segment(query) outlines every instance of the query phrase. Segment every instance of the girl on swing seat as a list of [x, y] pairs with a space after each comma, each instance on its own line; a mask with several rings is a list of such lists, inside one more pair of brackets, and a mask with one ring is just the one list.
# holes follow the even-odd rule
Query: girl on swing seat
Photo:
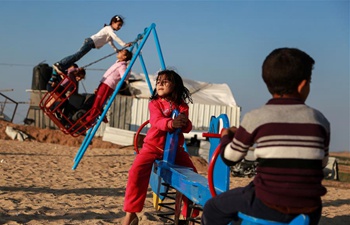
[[[82, 111], [83, 109], [85, 114], [88, 109], [91, 109], [85, 119], [88, 123], [92, 124], [95, 120], [101, 113], [107, 100], [113, 93], [117, 85], [127, 70], [128, 62], [132, 57], [133, 53], [126, 49], [123, 49], [118, 52], [117, 57], [117, 61], [107, 70], [103, 76], [99, 85], [94, 95], [88, 99], [79, 111], [73, 116], [73, 120], [76, 120], [83, 116]], [[131, 73], [129, 72], [124, 80], [128, 79]], [[105, 117], [103, 122], [107, 123], [108, 121]]]

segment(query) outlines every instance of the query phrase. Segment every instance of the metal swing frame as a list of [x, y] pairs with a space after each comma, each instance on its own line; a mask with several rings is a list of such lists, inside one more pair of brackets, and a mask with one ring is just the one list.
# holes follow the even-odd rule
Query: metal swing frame
[[102, 113], [98, 118], [96, 124], [90, 128], [87, 132], [85, 137], [74, 159], [74, 163], [72, 169], [75, 170], [78, 166], [87, 149], [91, 142], [101, 123], [103, 119], [106, 115], [109, 109], [117, 94], [121, 88], [126, 76], [130, 71], [136, 60], [138, 58], [141, 64], [150, 92], [152, 94], [153, 90], [145, 64], [142, 56], [141, 51], [145, 44], [151, 33], [153, 34], [156, 47], [162, 70], [166, 69], [166, 68], [157, 33], [155, 28], [156, 26], [153, 22], [149, 27], [145, 28], [144, 33], [138, 35], [134, 43], [130, 49], [132, 51], [136, 49], [130, 62], [122, 78], [118, 84], [112, 95], [107, 102]]
[[[73, 95], [77, 88], [76, 83], [71, 80], [70, 77], [65, 74], [61, 74], [62, 79], [56, 86], [53, 91], [46, 93], [42, 98], [38, 106], [43, 110], [44, 114], [48, 116], [63, 133], [72, 135], [74, 137], [78, 136], [84, 132], [89, 128], [86, 123], [82, 123], [79, 121], [74, 122], [69, 119], [67, 115], [63, 112], [61, 107], [67, 102], [72, 95]], [[66, 80], [65, 87], [60, 85]], [[66, 121], [66, 124], [62, 123], [62, 119]], [[70, 92], [67, 94], [68, 89]]]

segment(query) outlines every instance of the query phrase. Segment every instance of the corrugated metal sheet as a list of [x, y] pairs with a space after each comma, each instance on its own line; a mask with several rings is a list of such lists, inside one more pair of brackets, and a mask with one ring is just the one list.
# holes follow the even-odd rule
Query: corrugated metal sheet
[[192, 122], [193, 126], [193, 130], [202, 130], [200, 131], [208, 130], [211, 117], [213, 116], [217, 117], [222, 114], [227, 114], [231, 126], [239, 126], [240, 108], [241, 107], [232, 107], [228, 106], [216, 105], [198, 104], [194, 103], [189, 105], [189, 118]]
[[[149, 119], [148, 103], [149, 99], [144, 98], [140, 99], [129, 96], [117, 95], [111, 106], [107, 116], [109, 122], [108, 126], [132, 131], [136, 131], [143, 123]], [[194, 103], [195, 104], [189, 104], [189, 118], [192, 122], [194, 131], [207, 131], [209, 126], [210, 120], [212, 116], [218, 116], [221, 114], [227, 114], [231, 126], [239, 126], [241, 108], [237, 106], [236, 107], [217, 105], [198, 104]], [[33, 119], [35, 126], [42, 128], [57, 128], [44, 114], [38, 106], [42, 95], [39, 90], [31, 93], [31, 105], [29, 109], [27, 118]], [[101, 123], [100, 129], [96, 134], [97, 136], [101, 136], [106, 126], [106, 124]], [[147, 128], [146, 129], [142, 132], [146, 132]]]
[[[148, 105], [149, 99], [142, 98], [136, 99], [138, 98], [133, 98], [133, 102], [131, 110], [132, 111], [131, 118], [130, 130], [133, 131], [137, 131], [137, 130], [143, 123], [149, 119], [149, 114]], [[146, 132], [148, 125], [144, 131], [145, 132]]]
[[131, 120], [131, 110], [130, 110], [133, 103], [133, 98], [129, 96], [125, 96], [117, 95], [111, 106], [109, 110], [109, 123], [111, 127], [115, 127], [128, 130], [130, 126]]
[[[239, 126], [240, 112], [241, 111], [240, 107], [234, 107], [218, 105], [213, 105], [199, 104], [193, 103], [195, 104], [189, 104], [189, 118], [192, 122], [193, 126], [193, 130], [208, 130], [211, 117], [214, 116], [218, 116], [221, 114], [227, 114], [231, 126]], [[129, 130], [136, 131], [140, 126], [144, 122], [149, 119], [149, 115], [148, 106], [149, 99], [139, 99], [133, 98], [133, 101], [131, 111], [131, 121]]]

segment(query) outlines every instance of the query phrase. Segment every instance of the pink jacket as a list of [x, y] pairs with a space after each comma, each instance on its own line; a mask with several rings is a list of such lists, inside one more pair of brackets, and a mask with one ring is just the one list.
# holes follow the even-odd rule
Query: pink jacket
[[[119, 61], [117, 60], [104, 74], [101, 80], [101, 83], [104, 83], [114, 90], [124, 74], [127, 68], [127, 63], [124, 61]], [[124, 79], [126, 80], [129, 78], [130, 74], [130, 72], [126, 75], [128, 76]]]
[[[188, 109], [189, 109], [188, 105], [184, 102], [178, 106], [174, 103], [170, 104], [167, 100], [160, 98], [150, 100], [149, 104], [150, 118], [150, 123], [151, 127], [150, 127], [144, 140], [144, 143], [150, 145], [157, 147], [159, 149], [164, 149], [166, 138], [167, 132], [175, 131], [171, 127], [173, 120], [171, 116], [173, 110], [178, 109], [179, 113], [183, 113], [188, 117]], [[191, 131], [192, 127], [192, 123], [193, 122], [189, 121], [186, 127], [181, 130], [182, 131], [179, 135], [179, 140], [178, 145], [182, 147], [184, 143], [184, 138], [183, 133], [187, 133]]]

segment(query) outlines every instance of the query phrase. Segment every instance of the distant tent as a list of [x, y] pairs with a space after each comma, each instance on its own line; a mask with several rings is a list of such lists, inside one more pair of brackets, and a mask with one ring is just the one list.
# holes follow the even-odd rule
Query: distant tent
[[[218, 84], [209, 83], [183, 78], [184, 84], [189, 90], [194, 102], [199, 104], [218, 105], [236, 107], [237, 105], [233, 95], [229, 87], [226, 83]], [[150, 98], [150, 91], [144, 76], [143, 74], [132, 73], [132, 74], [129, 80], [130, 82], [130, 86], [131, 92], [135, 97], [140, 98]], [[153, 88], [155, 87], [155, 83], [156, 75], [149, 75], [150, 80]]]

